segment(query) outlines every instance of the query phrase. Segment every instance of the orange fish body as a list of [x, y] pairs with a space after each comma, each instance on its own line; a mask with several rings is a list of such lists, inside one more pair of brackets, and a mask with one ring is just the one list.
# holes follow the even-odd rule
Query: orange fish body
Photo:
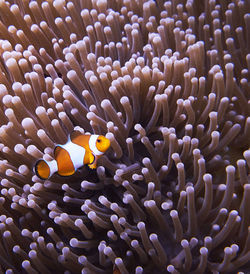
[[84, 135], [77, 131], [74, 131], [69, 137], [69, 139], [66, 144], [62, 145], [56, 145], [54, 152], [54, 160], [50, 161], [46, 161], [42, 159], [38, 160], [35, 165], [35, 172], [38, 177], [42, 179], [47, 179], [57, 172], [60, 176], [69, 176], [75, 173], [76, 170], [84, 165], [88, 165], [91, 169], [95, 169], [97, 164], [97, 160], [106, 152], [110, 145], [110, 141], [105, 137], [101, 135]]

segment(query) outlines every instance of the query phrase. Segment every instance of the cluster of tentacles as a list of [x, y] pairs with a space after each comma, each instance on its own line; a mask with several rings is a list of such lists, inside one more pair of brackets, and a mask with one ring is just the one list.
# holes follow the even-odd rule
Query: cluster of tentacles
[[[225, 1], [99, 0], [0, 1], [0, 229], [0, 273], [110, 273], [114, 272], [127, 273], [226, 273], [249, 270], [250, 252], [250, 182], [249, 178], [250, 158], [249, 142], [250, 138], [249, 98], [250, 60], [250, 28], [249, 1]], [[111, 141], [111, 149], [98, 161], [98, 168], [92, 171], [85, 167], [77, 171], [75, 175], [64, 178], [56, 175], [42, 182], [33, 172], [34, 164], [38, 158], [52, 159], [55, 144], [64, 142], [73, 130], [105, 135]]]

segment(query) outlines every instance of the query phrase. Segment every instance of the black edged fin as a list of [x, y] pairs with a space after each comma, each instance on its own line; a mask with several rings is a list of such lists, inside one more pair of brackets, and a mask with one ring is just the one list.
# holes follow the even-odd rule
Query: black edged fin
[[[45, 180], [49, 178], [50, 176], [50, 170], [48, 164], [43, 159], [39, 159], [35, 164], [34, 167], [34, 171], [37, 177], [38, 177], [43, 180]], [[44, 175], [46, 176], [43, 176]]]
[[93, 154], [92, 154], [94, 157], [94, 159], [92, 163], [88, 164], [88, 167], [93, 170], [94, 169], [98, 168], [97, 167], [97, 157]]

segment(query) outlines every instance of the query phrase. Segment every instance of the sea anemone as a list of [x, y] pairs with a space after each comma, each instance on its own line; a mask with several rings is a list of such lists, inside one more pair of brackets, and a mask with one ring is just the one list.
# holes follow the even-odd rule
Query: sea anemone
[[[50, 0], [46, 1], [12, 0], [0, 0], [0, 191], [0, 272], [11, 273], [142, 273], [233, 273], [250, 270], [250, 182], [249, 178], [250, 156], [249, 80], [250, 76], [250, 28], [249, 1], [207, 1], [189, 0], [185, 1], [121, 0]], [[32, 170], [38, 158], [52, 159], [55, 145], [64, 143], [73, 130], [104, 135], [111, 141], [111, 148], [98, 162], [96, 171], [84, 167], [69, 177], [54, 176], [44, 181], [38, 178]]]

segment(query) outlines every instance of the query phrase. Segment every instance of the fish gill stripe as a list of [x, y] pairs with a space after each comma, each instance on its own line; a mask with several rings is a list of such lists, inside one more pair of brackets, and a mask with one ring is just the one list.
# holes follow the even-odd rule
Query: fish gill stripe
[[84, 161], [85, 151], [87, 151], [83, 147], [76, 144], [70, 141], [69, 140], [66, 144], [62, 145], [57, 145], [64, 149], [68, 152], [71, 160], [75, 169], [75, 170], [84, 165]]
[[100, 136], [98, 135], [91, 135], [89, 141], [89, 146], [90, 150], [94, 153], [94, 155], [98, 156], [99, 155], [103, 155], [103, 152], [99, 151], [96, 146], [96, 142], [98, 137]]

